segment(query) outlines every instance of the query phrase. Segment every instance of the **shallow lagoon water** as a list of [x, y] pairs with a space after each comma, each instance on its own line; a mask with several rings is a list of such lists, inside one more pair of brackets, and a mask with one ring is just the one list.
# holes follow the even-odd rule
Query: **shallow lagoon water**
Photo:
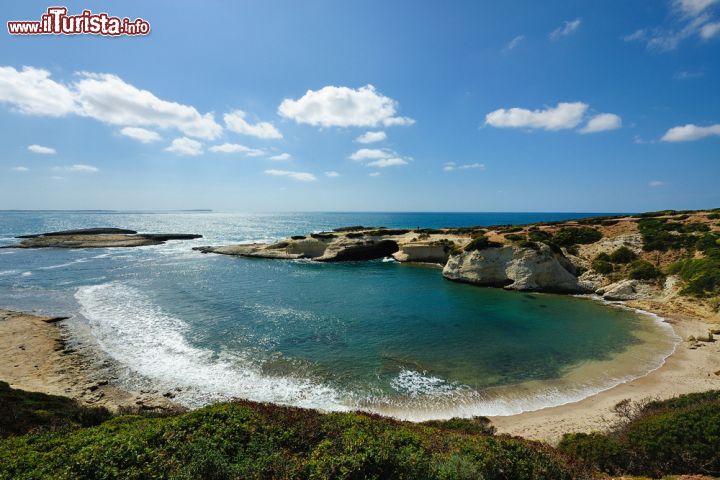
[[654, 317], [576, 297], [486, 289], [444, 281], [439, 268], [382, 261], [322, 264], [305, 261], [279, 261], [199, 254], [189, 249], [195, 245], [268, 240], [337, 226], [358, 224], [394, 227], [431, 227], [481, 225], [560, 219], [584, 214], [293, 214], [252, 215], [223, 213], [171, 213], [1, 212], [3, 243], [11, 243], [13, 235], [68, 228], [115, 226], [155, 232], [203, 233], [206, 239], [136, 249], [0, 251], [0, 306], [72, 314], [76, 331], [125, 368], [120, 382], [129, 386], [152, 385], [159, 389], [182, 388], [177, 400], [192, 407], [232, 396], [334, 410], [361, 408], [411, 419], [438, 418], [456, 415], [503, 415], [574, 401], [657, 368], [678, 339]]

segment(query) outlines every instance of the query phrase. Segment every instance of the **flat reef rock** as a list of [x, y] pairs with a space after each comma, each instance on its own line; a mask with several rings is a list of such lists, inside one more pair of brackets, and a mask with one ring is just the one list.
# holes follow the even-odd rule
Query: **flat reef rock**
[[60, 231], [37, 234], [25, 235], [17, 237], [22, 240], [19, 244], [1, 247], [0, 248], [93, 248], [130, 247], [154, 245], [162, 244], [169, 240], [185, 240], [199, 238], [203, 235], [194, 234], [139, 233], [133, 230], [114, 228], [91, 228]]

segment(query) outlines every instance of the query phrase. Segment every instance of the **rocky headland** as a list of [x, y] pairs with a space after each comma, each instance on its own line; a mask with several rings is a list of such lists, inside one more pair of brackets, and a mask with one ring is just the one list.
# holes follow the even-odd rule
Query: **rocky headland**
[[114, 228], [89, 228], [25, 235], [17, 237], [21, 242], [15, 245], [5, 246], [0, 248], [98, 248], [121, 247], [136, 247], [162, 244], [169, 240], [185, 240], [203, 238], [198, 234], [187, 234], [139, 233], [133, 230]]
[[607, 300], [628, 302], [633, 306], [664, 314], [678, 312], [715, 323], [720, 321], [718, 310], [720, 237], [720, 210], [701, 211], [665, 211], [623, 216], [601, 217], [524, 225], [431, 229], [399, 229], [355, 226], [291, 237], [275, 243], [194, 247], [199, 252], [277, 259], [308, 259], [321, 262], [354, 261], [391, 257], [399, 262], [433, 263], [443, 266], [443, 277], [449, 280], [485, 286], [527, 291], [597, 294]]

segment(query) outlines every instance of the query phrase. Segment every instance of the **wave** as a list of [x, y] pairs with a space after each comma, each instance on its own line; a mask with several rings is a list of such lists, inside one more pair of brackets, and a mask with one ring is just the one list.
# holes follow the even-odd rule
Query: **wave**
[[80, 312], [88, 320], [92, 334], [102, 350], [131, 371], [150, 380], [159, 388], [183, 388], [176, 398], [179, 402], [191, 407], [201, 406], [210, 402], [239, 397], [255, 401], [291, 404], [303, 407], [330, 410], [346, 410], [351, 407], [341, 402], [342, 395], [334, 389], [302, 378], [269, 376], [262, 374], [249, 358], [227, 352], [218, 353], [191, 345], [186, 338], [188, 327], [182, 320], [166, 313], [137, 288], [115, 282], [78, 288], [75, 296], [80, 305]]

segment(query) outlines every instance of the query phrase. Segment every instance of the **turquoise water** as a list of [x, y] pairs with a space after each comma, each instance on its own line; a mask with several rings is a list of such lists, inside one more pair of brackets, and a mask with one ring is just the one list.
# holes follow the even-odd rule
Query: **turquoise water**
[[0, 250], [0, 306], [70, 314], [77, 336], [123, 367], [119, 384], [181, 390], [177, 400], [192, 407], [231, 396], [328, 409], [363, 408], [407, 418], [429, 418], [475, 414], [507, 414], [575, 400], [656, 368], [674, 346], [674, 338], [651, 317], [581, 298], [480, 288], [444, 281], [439, 268], [381, 261], [322, 264], [305, 261], [279, 261], [198, 254], [189, 249], [195, 245], [270, 240], [337, 226], [357, 224], [397, 227], [467, 226], [560, 219], [569, 214], [296, 214], [250, 215], [225, 213], [173, 213], [1, 212], [2, 244], [10, 244], [14, 235], [48, 230], [97, 226], [119, 226], [154, 232], [202, 233], [206, 239], [133, 249], [30, 250]]

